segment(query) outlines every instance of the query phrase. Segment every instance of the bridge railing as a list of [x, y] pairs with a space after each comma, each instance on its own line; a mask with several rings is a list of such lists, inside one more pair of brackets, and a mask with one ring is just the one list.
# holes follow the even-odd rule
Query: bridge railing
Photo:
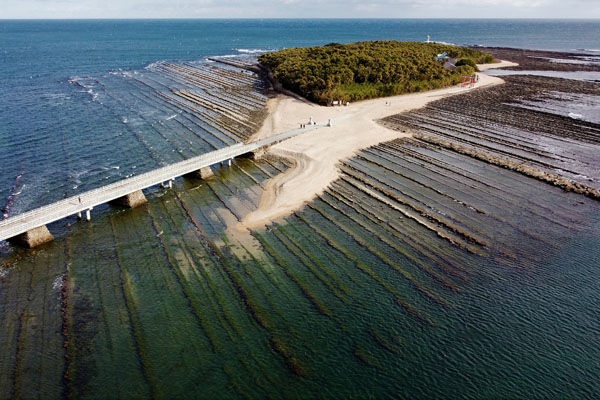
[[[244, 146], [243, 142], [232, 146], [186, 160], [138, 175], [134, 177], [125, 179], [94, 189], [79, 194], [35, 209], [7, 219], [0, 221], [0, 227], [5, 226], [13, 222], [20, 220], [25, 220], [38, 214], [45, 213], [50, 209], [57, 206], [70, 204], [74, 201], [79, 205], [78, 198], [89, 199], [104, 192], [108, 192], [123, 187], [129, 188], [131, 185], [142, 184], [142, 182], [149, 180], [155, 183], [140, 188], [142, 189], [165, 181], [169, 179], [157, 180], [157, 176], [170, 175], [170, 172], [177, 173], [182, 169], [189, 166], [191, 169], [189, 172], [199, 169], [198, 164], [203, 164], [207, 162], [211, 165], [221, 161], [252, 150], [245, 150], [240, 153], [238, 149]], [[80, 207], [84, 210], [88, 207]], [[176, 175], [170, 178], [176, 177], [181, 175]]]

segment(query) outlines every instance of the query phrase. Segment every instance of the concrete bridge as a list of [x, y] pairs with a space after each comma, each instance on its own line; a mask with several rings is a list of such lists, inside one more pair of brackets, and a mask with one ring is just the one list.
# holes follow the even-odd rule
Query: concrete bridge
[[64, 199], [56, 202], [0, 221], [0, 241], [5, 240], [31, 248], [55, 239], [45, 225], [75, 214], [81, 219], [83, 212], [89, 222], [94, 207], [108, 202], [132, 208], [147, 202], [142, 190], [157, 185], [172, 187], [172, 183], [175, 178], [185, 175], [192, 175], [203, 179], [212, 176], [211, 165], [227, 161], [230, 166], [233, 158], [247, 154], [256, 156], [262, 154], [267, 146], [280, 142], [287, 139], [332, 124], [330, 119], [328, 123], [311, 125], [250, 143], [240, 143], [157, 169]]

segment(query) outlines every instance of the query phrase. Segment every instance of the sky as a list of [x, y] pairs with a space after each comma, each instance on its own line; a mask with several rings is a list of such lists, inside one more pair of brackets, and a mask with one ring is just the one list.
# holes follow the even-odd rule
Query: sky
[[406, 0], [381, 0], [372, 2], [356, 0], [248, 0], [244, 1], [238, 0], [0, 0], [0, 19], [29, 18], [43, 19], [68, 18], [600, 18], [600, 0]]

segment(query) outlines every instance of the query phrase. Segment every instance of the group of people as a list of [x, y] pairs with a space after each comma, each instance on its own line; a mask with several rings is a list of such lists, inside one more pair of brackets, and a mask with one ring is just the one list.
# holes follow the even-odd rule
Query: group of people
[[[306, 125], [308, 124], [305, 124], [301, 123], [300, 126], [300, 128], [306, 128]], [[310, 123], [307, 125], [316, 125], [316, 122], [312, 122], [312, 124]]]

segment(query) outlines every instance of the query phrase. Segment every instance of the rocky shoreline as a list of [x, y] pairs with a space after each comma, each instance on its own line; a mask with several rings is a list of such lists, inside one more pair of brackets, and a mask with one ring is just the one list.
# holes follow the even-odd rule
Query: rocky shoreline
[[[413, 132], [414, 140], [428, 146], [444, 149], [511, 170], [594, 199], [600, 200], [600, 145], [600, 125], [593, 118], [594, 105], [600, 94], [600, 83], [525, 75], [505, 76], [505, 84], [491, 89], [470, 92], [458, 97], [442, 99], [416, 111], [397, 115], [384, 119], [383, 123], [392, 129]], [[496, 56], [507, 57], [512, 53], [520, 53], [522, 57], [510, 60], [524, 63], [517, 68], [532, 68], [527, 61], [547, 69], [558, 65], [562, 68], [573, 68], [574, 66], [531, 58], [531, 54], [544, 54], [553, 58], [564, 57], [565, 53], [555, 53], [500, 49], [487, 49]], [[581, 114], [577, 114], [578, 107], [582, 108]]]
[[492, 54], [496, 59], [510, 60], [520, 65], [508, 68], [514, 70], [561, 71], [567, 72], [580, 71], [600, 71], [600, 56], [582, 52], [563, 52], [536, 50], [495, 47], [475, 47], [473, 48]]

